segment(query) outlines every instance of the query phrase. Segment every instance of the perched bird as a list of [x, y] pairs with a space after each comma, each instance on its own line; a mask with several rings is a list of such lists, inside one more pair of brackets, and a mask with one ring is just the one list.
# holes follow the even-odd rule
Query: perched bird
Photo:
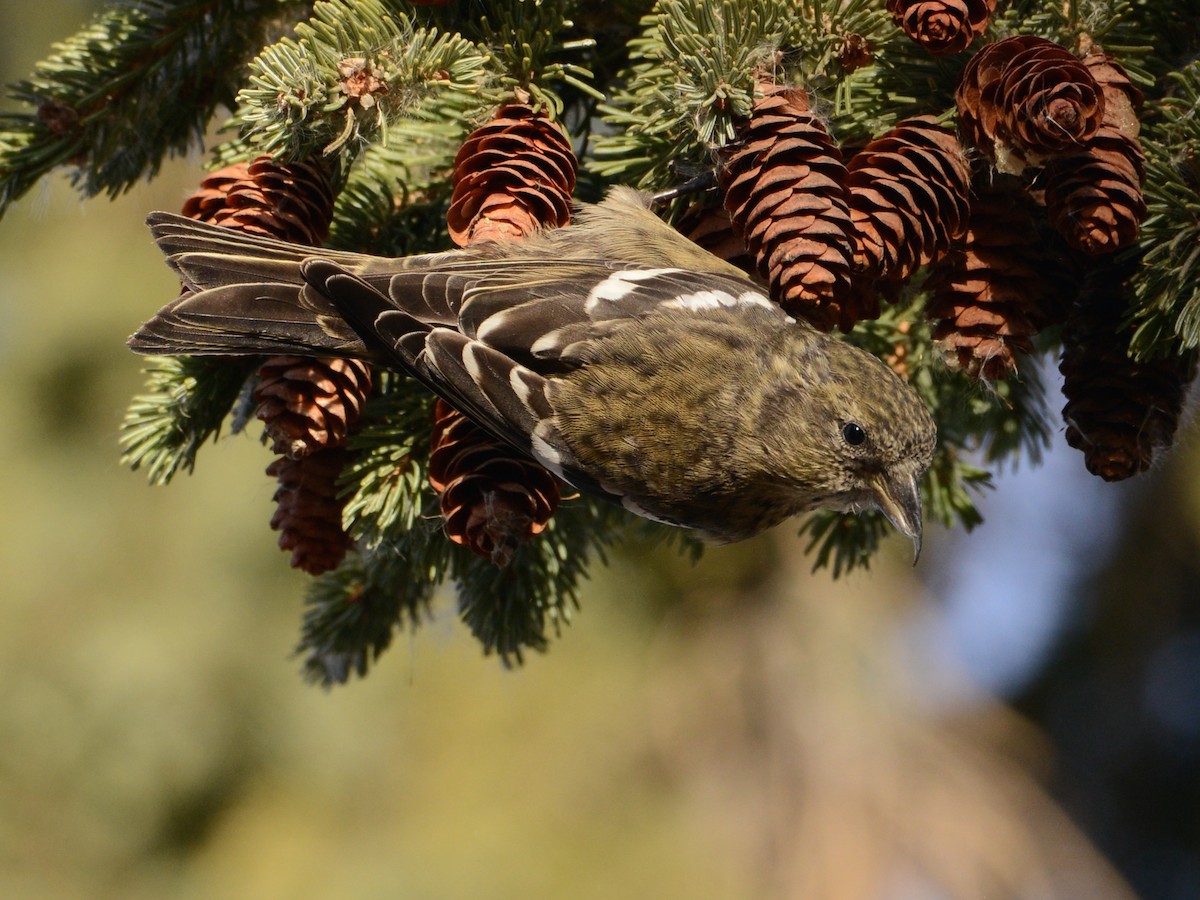
[[787, 316], [746, 274], [693, 244], [659, 219], [636, 190], [616, 188], [600, 204], [582, 206], [573, 225], [514, 242], [486, 243], [451, 252], [390, 259], [295, 245], [159, 212], [147, 219], [155, 239], [188, 290], [142, 326], [128, 342], [138, 353], [174, 355], [308, 354], [358, 357], [408, 372], [496, 437], [537, 461], [579, 490], [616, 501], [640, 516], [691, 529], [720, 542], [742, 540], [795, 514], [818, 508], [857, 511], [876, 507], [920, 549], [922, 523], [919, 482], [932, 459], [936, 426], [914, 391], [876, 357]]

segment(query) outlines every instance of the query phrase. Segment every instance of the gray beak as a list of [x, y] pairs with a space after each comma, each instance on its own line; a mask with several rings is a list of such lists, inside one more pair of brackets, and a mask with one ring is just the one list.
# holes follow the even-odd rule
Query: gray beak
[[882, 473], [870, 481], [876, 505], [896, 529], [911, 539], [914, 546], [914, 567], [920, 556], [922, 534], [922, 511], [919, 481], [913, 473], [900, 472], [890, 475]]

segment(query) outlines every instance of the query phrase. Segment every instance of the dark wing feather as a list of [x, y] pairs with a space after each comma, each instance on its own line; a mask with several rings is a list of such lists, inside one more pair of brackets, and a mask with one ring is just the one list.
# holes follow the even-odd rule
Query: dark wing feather
[[604, 494], [592, 480], [577, 470], [577, 464], [554, 424], [554, 410], [548, 398], [546, 379], [502, 352], [450, 328], [432, 327], [394, 305], [394, 300], [329, 260], [309, 259], [301, 269], [311, 285], [329, 297], [375, 355], [396, 362], [498, 439], [529, 455], [581, 489]]
[[171, 355], [201, 355], [314, 354], [365, 358], [370, 355], [355, 331], [344, 321], [330, 301], [307, 286], [299, 288], [294, 284], [255, 283], [223, 285], [195, 293], [188, 291], [162, 309], [132, 335], [127, 344], [136, 352]]
[[311, 248], [266, 236], [220, 226], [165, 212], [154, 212], [146, 219], [154, 239], [167, 258], [168, 264], [177, 272], [188, 287], [198, 291], [226, 285], [260, 282], [301, 284], [299, 264], [313, 252]]

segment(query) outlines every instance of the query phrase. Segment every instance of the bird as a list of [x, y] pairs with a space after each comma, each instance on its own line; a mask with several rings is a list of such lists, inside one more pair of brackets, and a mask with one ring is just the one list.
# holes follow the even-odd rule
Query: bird
[[787, 314], [744, 272], [688, 240], [654, 213], [648, 194], [618, 185], [597, 204], [579, 204], [572, 224], [535, 233], [520, 241], [482, 242], [458, 250], [392, 258], [305, 246], [157, 211], [147, 218], [152, 236], [186, 289], [132, 334], [128, 344], [137, 354], [211, 356], [289, 354], [356, 358], [407, 373], [495, 437], [582, 492], [618, 503], [638, 516], [684, 528], [716, 544], [744, 540], [795, 515], [818, 509], [854, 512], [876, 509], [913, 542], [915, 564], [922, 539], [921, 480], [932, 461], [937, 432], [931, 415], [911, 386], [874, 355]]

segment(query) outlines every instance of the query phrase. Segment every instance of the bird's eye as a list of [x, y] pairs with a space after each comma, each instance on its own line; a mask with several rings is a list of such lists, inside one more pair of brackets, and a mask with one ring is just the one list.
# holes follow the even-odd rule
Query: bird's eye
[[850, 421], [842, 426], [842, 436], [847, 443], [853, 446], [857, 446], [863, 444], [866, 440], [867, 436], [865, 431], [861, 425]]

